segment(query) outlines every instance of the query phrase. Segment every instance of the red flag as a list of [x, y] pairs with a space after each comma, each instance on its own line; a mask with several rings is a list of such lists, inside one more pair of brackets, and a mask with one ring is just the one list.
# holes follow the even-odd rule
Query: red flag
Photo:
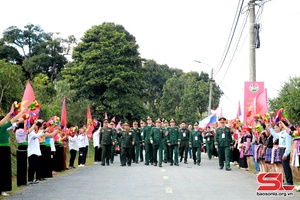
[[88, 105], [87, 115], [87, 119], [86, 128], [87, 128], [86, 133], [89, 139], [92, 137], [92, 133], [94, 129], [94, 126], [92, 122], [92, 116], [90, 110], [90, 106]]
[[108, 119], [107, 112], [105, 112], [105, 114], [104, 119]]
[[66, 99], [64, 98], [62, 107], [61, 116], [61, 120], [60, 124], [64, 126], [65, 129], [67, 126], [67, 118], [66, 103]]
[[267, 93], [267, 89], [264, 89], [261, 93], [257, 94], [257, 95], [254, 99], [253, 103], [254, 107], [254, 113], [255, 115], [259, 114], [261, 116], [265, 115], [268, 111]]
[[242, 114], [240, 104], [240, 100], [238, 104], [238, 109], [236, 118], [239, 119], [239, 118]]
[[29, 104], [35, 100], [35, 97], [33, 89], [29, 81], [28, 81], [24, 92], [21, 104], [21, 110], [25, 108], [28, 108]]

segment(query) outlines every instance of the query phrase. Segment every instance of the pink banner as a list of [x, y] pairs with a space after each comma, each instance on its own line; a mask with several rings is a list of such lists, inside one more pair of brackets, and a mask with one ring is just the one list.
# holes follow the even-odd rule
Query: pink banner
[[253, 101], [256, 96], [264, 90], [264, 82], [245, 82], [244, 93], [244, 122], [247, 122], [247, 116], [249, 108], [251, 109], [253, 106]]

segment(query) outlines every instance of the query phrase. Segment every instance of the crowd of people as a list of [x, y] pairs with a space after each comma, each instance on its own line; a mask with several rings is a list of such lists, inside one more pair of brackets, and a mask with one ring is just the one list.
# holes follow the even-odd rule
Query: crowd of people
[[[60, 125], [59, 117], [54, 117], [47, 122], [40, 119], [34, 120], [29, 128], [25, 126], [23, 115], [28, 110], [24, 109], [13, 118], [10, 113], [0, 118], [0, 158], [1, 162], [0, 169], [0, 189], [1, 195], [6, 196], [8, 191], [12, 189], [11, 153], [9, 139], [9, 131], [14, 131], [18, 145], [17, 156], [17, 186], [36, 184], [51, 177], [58, 172], [75, 168], [75, 160], [78, 152], [78, 167], [85, 167], [89, 145], [89, 139], [93, 139], [94, 155], [94, 163], [108, 166], [113, 163], [116, 154], [120, 153], [120, 167], [130, 166], [134, 163], [162, 167], [163, 163], [178, 167], [181, 162], [188, 165], [188, 156], [192, 159], [194, 165], [200, 166], [202, 152], [206, 152], [209, 160], [218, 156], [220, 169], [231, 170], [231, 165], [236, 164], [240, 169], [250, 170], [251, 163], [253, 162], [257, 173], [262, 172], [282, 172], [286, 178], [285, 184], [294, 185], [290, 162], [300, 170], [300, 146], [298, 137], [292, 137], [299, 128], [291, 125], [288, 120], [284, 119], [275, 124], [262, 120], [257, 120], [255, 128], [243, 124], [237, 119], [229, 121], [222, 116], [217, 123], [201, 128], [197, 122], [190, 126], [184, 121], [177, 125], [174, 119], [169, 120], [159, 119], [153, 121], [150, 116], [145, 120], [134, 121], [130, 124], [126, 122], [119, 126], [112, 120], [105, 119], [101, 122], [96, 122], [92, 135], [88, 136], [86, 127], [79, 128], [75, 126], [68, 129]], [[67, 150], [70, 150], [69, 166], [67, 166]], [[291, 156], [292, 141], [294, 144], [294, 150]]]

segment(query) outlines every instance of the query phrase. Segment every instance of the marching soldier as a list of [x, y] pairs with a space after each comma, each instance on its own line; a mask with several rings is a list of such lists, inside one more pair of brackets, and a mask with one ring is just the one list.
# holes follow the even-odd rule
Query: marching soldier
[[230, 128], [225, 126], [226, 118], [222, 117], [219, 119], [220, 125], [216, 130], [215, 145], [215, 147], [218, 152], [219, 164], [219, 168], [222, 169], [224, 168], [224, 159], [225, 161], [225, 166], [227, 171], [229, 171], [231, 170], [230, 165], [230, 150], [232, 143], [232, 137], [231, 133]]
[[211, 160], [213, 151], [213, 147], [214, 143], [213, 145], [214, 136], [211, 130], [210, 129], [209, 125], [206, 129], [206, 130], [204, 134], [204, 138], [206, 141], [206, 148], [209, 160]]
[[[181, 138], [178, 127], [175, 126], [175, 121], [176, 120], [172, 119], [170, 121], [170, 127], [166, 130], [168, 130], [167, 142], [169, 147], [170, 153], [169, 151], [170, 161], [170, 166], [172, 166], [175, 161], [175, 163], [176, 166], [179, 166], [178, 161], [178, 147], [180, 144]], [[174, 155], [173, 157], [173, 153], [174, 151]]]
[[189, 139], [190, 132], [189, 131], [186, 127], [186, 123], [183, 121], [181, 124], [180, 134], [181, 134], [180, 152], [180, 157], [181, 155], [180, 162], [183, 160], [183, 156], [184, 158], [184, 164], [188, 164], [187, 161], [188, 155]]
[[157, 166], [157, 152], [159, 152], [159, 162], [158, 160], [159, 167], [162, 167], [162, 158], [163, 154], [162, 153], [163, 143], [165, 135], [161, 127], [161, 122], [158, 118], [158, 120], [156, 120], [156, 127], [153, 127], [151, 130], [150, 137], [150, 141], [153, 146], [153, 156], [154, 166]]
[[[203, 141], [202, 132], [198, 130], [198, 125], [197, 121], [194, 125], [194, 130], [192, 130], [190, 134], [189, 141], [190, 146], [192, 149], [194, 163], [195, 165], [197, 161], [197, 165], [200, 166], [201, 160], [201, 150]], [[197, 153], [197, 160], [196, 157], [196, 151]]]
[[[111, 119], [110, 126], [110, 127], [112, 130], [114, 137], [115, 139], [117, 136], [117, 132], [115, 128], [115, 122], [112, 120]], [[113, 165], [115, 153], [115, 144], [113, 144], [111, 148], [111, 155], [110, 160]]]
[[[167, 143], [167, 137], [165, 137], [163, 143], [164, 158], [163, 162], [164, 160], [165, 163], [170, 162], [169, 149], [169, 147]], [[167, 135], [169, 124], [167, 120], [164, 120], [163, 128], [162, 126], [165, 135]]]
[[102, 148], [102, 166], [105, 166], [105, 161], [108, 166], [111, 156], [111, 146], [115, 144], [115, 137], [112, 129], [108, 127], [108, 121], [106, 118], [103, 123], [103, 128], [101, 128], [100, 133], [101, 133], [100, 138], [100, 144]]
[[140, 148], [140, 162], [143, 162], [144, 160], [143, 149], [144, 151], [143, 138], [143, 134], [144, 136], [143, 131], [143, 129], [145, 125], [145, 123], [142, 119], [140, 122], [141, 139], [142, 137]]
[[150, 136], [151, 130], [153, 126], [152, 118], [148, 116], [147, 121], [148, 126], [144, 126], [143, 131], [143, 143], [145, 147], [145, 165], [149, 165], [149, 161], [153, 166], [153, 147], [151, 143], [150, 142]]
[[134, 137], [133, 132], [130, 128], [128, 123], [124, 123], [124, 129], [121, 134], [122, 136], [121, 147], [122, 145], [121, 154], [121, 166], [126, 166], [126, 159], [127, 161], [127, 165], [130, 166], [131, 166], [132, 154], [132, 150], [134, 143]]
[[138, 127], [138, 123], [139, 122], [135, 121], [133, 123], [133, 130], [135, 142], [135, 144], [133, 148], [135, 153], [135, 158], [134, 160], [137, 165], [139, 162], [140, 150], [142, 139], [141, 135], [141, 131]]

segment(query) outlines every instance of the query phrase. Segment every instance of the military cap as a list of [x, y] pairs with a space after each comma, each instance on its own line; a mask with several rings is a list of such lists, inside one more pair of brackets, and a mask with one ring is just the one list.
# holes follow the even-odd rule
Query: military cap
[[175, 122], [175, 120], [173, 119], [171, 119], [170, 122]]
[[198, 126], [199, 125], [196, 121], [194, 124], [194, 126]]
[[226, 118], [224, 117], [220, 117], [219, 120], [219, 122], [226, 122]]
[[164, 123], [168, 123], [168, 121], [166, 120], [164, 120]]
[[138, 125], [138, 123], [139, 122], [135, 121], [134, 120], [133, 125]]
[[161, 121], [162, 120], [158, 119], [157, 118], [156, 123], [161, 123]]
[[149, 116], [148, 115], [147, 120], [151, 120], [153, 119]]
[[105, 119], [104, 118], [103, 123], [108, 123], [108, 121], [109, 120]]
[[144, 124], [145, 123], [142, 119], [140, 122], [140, 124]]
[[112, 119], [110, 122], [111, 125], [115, 124], [115, 123]]
[[121, 125], [125, 126], [129, 126], [130, 125], [126, 122], [125, 122]]

